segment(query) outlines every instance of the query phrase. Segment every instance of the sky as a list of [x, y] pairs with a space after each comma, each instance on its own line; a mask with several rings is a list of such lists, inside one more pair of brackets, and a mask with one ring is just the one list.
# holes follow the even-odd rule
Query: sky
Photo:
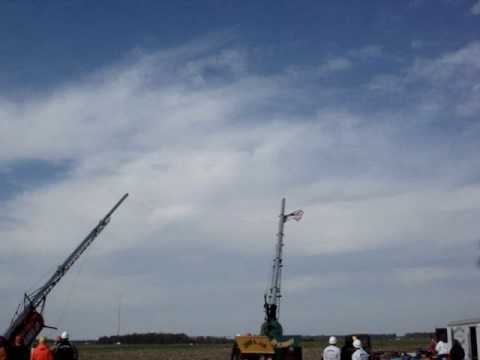
[[286, 222], [280, 321], [288, 334], [404, 333], [411, 331], [430, 331], [451, 321], [479, 316], [480, 196], [480, 2], [468, 0], [296, 1], [63, 1], [9, 0], [0, 2], [0, 311], [0, 321], [6, 329], [24, 293], [39, 287], [125, 192], [131, 194], [102, 233], [49, 296], [45, 313], [46, 323], [69, 331], [73, 339], [90, 339], [117, 333], [120, 308], [120, 333], [155, 331], [224, 336], [258, 331], [263, 320], [263, 296], [270, 277], [281, 198], [286, 197], [288, 211], [304, 209], [302, 222]]

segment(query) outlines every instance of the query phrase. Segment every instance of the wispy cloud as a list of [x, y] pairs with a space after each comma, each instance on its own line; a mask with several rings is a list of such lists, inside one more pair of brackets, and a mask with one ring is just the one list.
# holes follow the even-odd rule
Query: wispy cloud
[[348, 52], [351, 57], [355, 59], [366, 60], [366, 61], [383, 57], [385, 54], [383, 48], [379, 45], [375, 45], [371, 44], [373, 45], [367, 45], [363, 47], [356, 49], [351, 50]]
[[410, 269], [402, 269], [395, 274], [402, 285], [407, 287], [414, 288], [420, 286], [431, 286], [433, 282], [444, 281], [450, 281], [454, 282], [459, 280], [465, 278], [465, 272], [458, 269], [447, 269], [440, 267], [418, 267]]
[[412, 40], [411, 43], [411, 48], [416, 50], [421, 49], [424, 45], [423, 41], [421, 40], [415, 39], [417, 40]]
[[[217, 299], [218, 311], [230, 312], [236, 290], [248, 298], [257, 288], [248, 291], [251, 277], [264, 270], [271, 254], [279, 198], [286, 195], [289, 208], [303, 207], [306, 216], [301, 224], [288, 224], [288, 254], [305, 258], [362, 251], [414, 246], [427, 253], [429, 248], [448, 248], [454, 240], [458, 246], [469, 246], [477, 238], [480, 192], [477, 152], [480, 127], [473, 121], [452, 126], [456, 114], [464, 119], [473, 119], [478, 94], [479, 46], [476, 42], [435, 59], [423, 58], [388, 75], [371, 72], [371, 85], [344, 88], [345, 84], [317, 84], [315, 76], [298, 78], [288, 71], [265, 76], [252, 70], [247, 49], [238, 49], [218, 40], [205, 40], [175, 49], [137, 55], [122, 63], [102, 70], [82, 82], [69, 84], [42, 96], [36, 96], [21, 102], [0, 99], [0, 164], [11, 164], [25, 159], [51, 162], [67, 161], [69, 169], [63, 177], [16, 194], [1, 206], [0, 223], [4, 262], [37, 256], [50, 265], [69, 252], [113, 202], [127, 191], [132, 194], [96, 244], [82, 286], [94, 290], [81, 296], [82, 306], [105, 313], [119, 292], [138, 294], [129, 300], [131, 308], [140, 312], [129, 318], [133, 328], [161, 326], [182, 332], [190, 319], [171, 314], [150, 318], [156, 302], [164, 310], [177, 304], [182, 309], [190, 309], [186, 299], [195, 291], [197, 305], [206, 310], [212, 292], [224, 289]], [[334, 76], [357, 66], [346, 57], [328, 59], [311, 72]], [[300, 293], [332, 285], [307, 274], [301, 274], [289, 284]], [[241, 328], [256, 316], [256, 304], [252, 303], [238, 319]], [[206, 331], [201, 324], [207, 322], [207, 312], [196, 315], [197, 323], [189, 328], [198, 333]], [[232, 322], [219, 320], [209, 331], [225, 334]], [[107, 315], [99, 314], [97, 334], [109, 332]], [[246, 262], [255, 257], [255, 267], [242, 273], [240, 261]], [[209, 274], [209, 285], [200, 284], [199, 266]], [[135, 252], [142, 269], [121, 256]], [[19, 294], [26, 284], [20, 277], [3, 285], [17, 284]], [[81, 333], [88, 326], [77, 313], [75, 323]], [[364, 54], [379, 56], [382, 50], [370, 47]], [[395, 279], [400, 282], [416, 276], [414, 272]], [[350, 284], [350, 275], [341, 276], [336, 280]], [[444, 111], [446, 98], [455, 111]], [[52, 301], [53, 310], [61, 307], [60, 300]], [[168, 259], [183, 259], [180, 267]], [[235, 278], [234, 290], [225, 290]], [[184, 258], [186, 253], [201, 256], [197, 258]], [[67, 288], [59, 288], [59, 294], [67, 294]]]
[[322, 64], [318, 67], [317, 72], [320, 76], [326, 76], [332, 73], [348, 70], [348, 69], [352, 68], [352, 62], [347, 58], [341, 57], [337, 57], [339, 58], [334, 58], [326, 61], [326, 62]]
[[471, 13], [474, 15], [480, 15], [480, 1], [478, 1], [472, 6], [471, 11]]

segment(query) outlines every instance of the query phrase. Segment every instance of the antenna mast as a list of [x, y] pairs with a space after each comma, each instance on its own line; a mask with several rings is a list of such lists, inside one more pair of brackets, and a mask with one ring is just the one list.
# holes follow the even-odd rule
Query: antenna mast
[[283, 263], [283, 250], [284, 224], [291, 218], [297, 221], [301, 220], [303, 214], [303, 210], [297, 210], [289, 214], [285, 214], [285, 206], [286, 202], [285, 198], [282, 198], [279, 219], [276, 248], [274, 257], [270, 287], [265, 294], [264, 297], [265, 321], [261, 328], [261, 334], [273, 338], [278, 339], [283, 336], [283, 330], [281, 325], [278, 320], [281, 295], [281, 278]]
[[279, 320], [279, 310], [281, 295], [281, 276], [283, 264], [282, 253], [283, 247], [284, 225], [286, 220], [285, 213], [285, 206], [286, 202], [285, 198], [282, 197], [277, 236], [277, 241], [273, 263], [270, 287], [265, 295], [265, 304], [266, 320]]

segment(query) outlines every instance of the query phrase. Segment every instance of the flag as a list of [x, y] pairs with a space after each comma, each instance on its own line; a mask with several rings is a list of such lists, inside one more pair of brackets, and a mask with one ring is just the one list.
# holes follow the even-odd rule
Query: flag
[[293, 219], [297, 221], [299, 221], [302, 219], [304, 212], [303, 210], [299, 209], [289, 214], [285, 215], [285, 222], [289, 220], [289, 219]]

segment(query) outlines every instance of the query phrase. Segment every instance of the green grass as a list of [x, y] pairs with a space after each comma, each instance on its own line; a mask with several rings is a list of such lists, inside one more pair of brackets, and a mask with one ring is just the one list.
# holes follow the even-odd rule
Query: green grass
[[133, 351], [133, 352], [141, 350], [142, 351], [148, 350], [149, 351], [183, 351], [206, 350], [210, 350], [221, 349], [226, 347], [230, 348], [232, 346], [229, 344], [206, 344], [196, 345], [192, 346], [188, 344], [123, 344], [119, 345], [101, 344], [85, 344], [83, 345], [78, 345], [77, 347], [79, 351], [84, 352], [118, 352], [116, 351], [128, 352]]
[[[229, 344], [206, 344], [190, 346], [189, 344], [144, 344], [127, 345], [129, 344], [115, 345], [86, 344], [78, 346], [79, 351], [83, 353], [88, 353], [129, 352], [147, 351], [150, 352], [200, 352], [221, 351], [232, 346]], [[372, 340], [372, 347], [373, 351], [396, 351], [409, 352], [414, 351], [419, 348], [426, 348], [429, 344], [431, 338], [425, 338], [390, 340]], [[313, 342], [302, 342], [303, 348], [307, 350], [312, 349], [322, 349], [327, 343]], [[344, 345], [340, 340], [338, 346]]]
[[[231, 344], [225, 344], [199, 345], [192, 346], [185, 344], [159, 345], [148, 344], [146, 345], [107, 345], [87, 344], [78, 346], [81, 360], [229, 360], [231, 352]], [[415, 350], [420, 347], [425, 347], [429, 344], [430, 338], [421, 339], [382, 340], [376, 341], [372, 339], [373, 351], [391, 351], [410, 352]], [[322, 351], [327, 342], [303, 342], [303, 360], [317, 360], [322, 358]]]

